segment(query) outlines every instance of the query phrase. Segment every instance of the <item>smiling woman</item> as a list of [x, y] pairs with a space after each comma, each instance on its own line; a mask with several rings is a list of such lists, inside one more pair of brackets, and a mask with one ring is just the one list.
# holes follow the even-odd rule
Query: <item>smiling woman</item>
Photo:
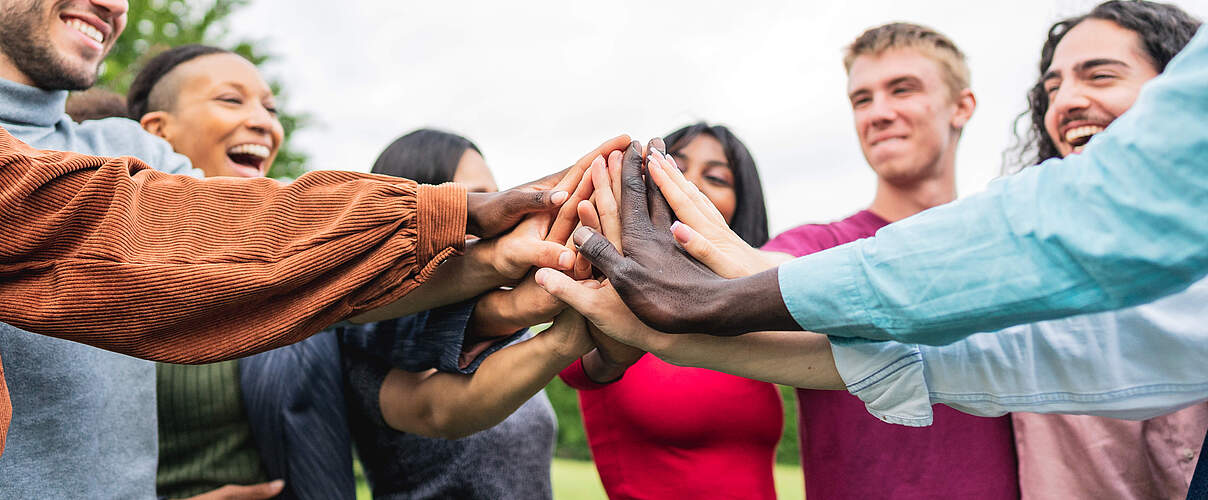
[[134, 81], [128, 96], [130, 117], [140, 122], [144, 129], [167, 140], [176, 151], [189, 157], [207, 176], [261, 177], [269, 170], [282, 143], [284, 132], [278, 119], [274, 95], [253, 64], [237, 54], [218, 48], [199, 45], [188, 45], [172, 49], [152, 59]]
[[[186, 155], [206, 176], [261, 177], [270, 169], [283, 140], [283, 128], [277, 118], [272, 91], [249, 60], [223, 49], [200, 45], [184, 45], [156, 55], [136, 77], [128, 94], [128, 114], [149, 132], [167, 140], [176, 152]], [[286, 476], [278, 465], [277, 455], [265, 455], [257, 445], [273, 439], [250, 418], [250, 410], [258, 409], [259, 401], [249, 400], [245, 384], [256, 384], [257, 373], [263, 373], [263, 354], [244, 359], [201, 365], [157, 364], [156, 374], [159, 438], [159, 461], [156, 484], [159, 495], [177, 497], [195, 495], [226, 488], [262, 488], [275, 495], [284, 486], [264, 481]], [[285, 348], [292, 363], [277, 361], [271, 365], [282, 377], [288, 368], [313, 375], [316, 380], [326, 380], [321, 374], [339, 373], [333, 337], [318, 335]], [[351, 487], [351, 463], [347, 461], [349, 445], [346, 439], [333, 450], [321, 450], [330, 457], [323, 482], [328, 488], [310, 492], [320, 496], [337, 496]], [[291, 478], [288, 495], [307, 484]], [[309, 393], [326, 393], [322, 384], [311, 384]]]

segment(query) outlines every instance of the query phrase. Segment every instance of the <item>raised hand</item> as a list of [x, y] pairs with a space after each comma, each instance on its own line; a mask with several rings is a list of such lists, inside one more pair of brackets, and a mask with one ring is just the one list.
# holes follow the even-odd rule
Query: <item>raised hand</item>
[[[574, 241], [582, 255], [607, 276], [624, 302], [643, 322], [657, 330], [680, 333], [699, 332], [721, 335], [730, 335], [760, 330], [799, 330], [781, 299], [775, 270], [736, 280], [726, 280], [685, 254], [676, 244], [671, 234], [671, 209], [652, 178], [642, 176], [643, 159], [640, 143], [632, 142], [623, 155], [621, 177], [622, 192], [619, 206], [624, 256], [604, 236], [586, 227], [575, 230]], [[662, 160], [663, 154], [656, 150], [650, 153], [655, 161]], [[543, 273], [538, 273], [538, 282], [543, 284]]]
[[[468, 212], [467, 233], [488, 239], [513, 227], [529, 214], [551, 210], [566, 205], [568, 200], [572, 211], [578, 200], [572, 198], [572, 189], [579, 184], [584, 172], [594, 158], [624, 147], [629, 138], [624, 135], [606, 141], [566, 169], [497, 193], [468, 193], [467, 206]], [[568, 236], [571, 229], [565, 229]]]

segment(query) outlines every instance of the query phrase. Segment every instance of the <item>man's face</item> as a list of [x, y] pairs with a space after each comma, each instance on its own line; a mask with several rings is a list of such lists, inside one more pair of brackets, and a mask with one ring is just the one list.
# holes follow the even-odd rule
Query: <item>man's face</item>
[[973, 110], [961, 111], [944, 80], [939, 63], [915, 50], [897, 47], [876, 55], [859, 56], [853, 62], [849, 72], [848, 93], [852, 107], [857, 135], [865, 158], [880, 178], [896, 185], [906, 185], [935, 176], [941, 166], [940, 158], [948, 149], [954, 147], [957, 135]]
[[1131, 107], [1144, 83], [1158, 75], [1158, 71], [1144, 52], [1138, 34], [1107, 20], [1090, 19], [1079, 23], [1066, 34], [1055, 48], [1053, 60], [1041, 80], [1049, 101], [1049, 105], [1044, 121], [1046, 131], [1062, 157], [1081, 152], [1092, 136], [1102, 131], [1117, 117]]
[[5, 13], [0, 22], [0, 73], [15, 81], [47, 90], [79, 90], [88, 88], [95, 83], [99, 65], [126, 25], [127, 0], [0, 0]]

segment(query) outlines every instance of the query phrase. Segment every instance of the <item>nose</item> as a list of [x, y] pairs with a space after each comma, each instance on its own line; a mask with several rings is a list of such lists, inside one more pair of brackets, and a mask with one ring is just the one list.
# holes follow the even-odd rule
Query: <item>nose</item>
[[896, 111], [890, 103], [888, 99], [882, 98], [882, 96], [874, 96], [867, 111], [868, 113], [867, 118], [872, 126], [882, 127], [893, 122], [896, 117]]
[[128, 11], [129, 5], [127, 0], [91, 0], [91, 4], [105, 11], [110, 17], [115, 18], [125, 15]]
[[1072, 81], [1062, 83], [1053, 94], [1049, 104], [1050, 108], [1049, 112], [1054, 114], [1059, 120], [1072, 112], [1088, 108], [1090, 104], [1083, 87], [1076, 82]]
[[272, 136], [274, 130], [281, 127], [280, 123], [276, 116], [261, 105], [252, 105], [253, 109], [245, 121], [245, 126], [260, 134]]

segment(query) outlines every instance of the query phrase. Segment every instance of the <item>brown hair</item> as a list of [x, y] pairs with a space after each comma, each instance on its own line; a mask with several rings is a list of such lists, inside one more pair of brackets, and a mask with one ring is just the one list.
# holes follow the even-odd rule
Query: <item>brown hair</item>
[[963, 90], [970, 87], [970, 72], [963, 53], [948, 37], [928, 27], [909, 23], [896, 22], [868, 29], [858, 37], [846, 48], [843, 61], [846, 69], [849, 73], [856, 58], [867, 55], [879, 55], [891, 49], [904, 48], [914, 49], [937, 62], [943, 70], [943, 79], [954, 98]]

